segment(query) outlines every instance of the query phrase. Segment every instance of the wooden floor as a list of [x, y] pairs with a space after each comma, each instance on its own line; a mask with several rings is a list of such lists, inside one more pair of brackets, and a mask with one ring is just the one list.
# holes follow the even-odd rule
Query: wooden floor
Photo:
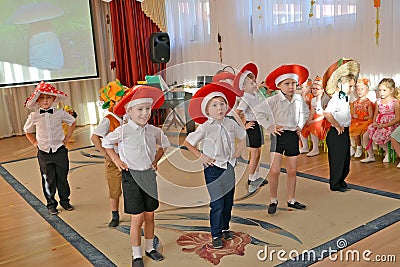
[[[91, 266], [90, 262], [83, 256], [43, 219], [4, 179], [0, 177], [0, 266], [63, 266]], [[363, 164], [352, 158], [351, 171], [348, 179], [348, 183], [398, 194], [400, 193], [400, 169], [396, 168], [396, 164], [390, 163], [382, 163], [379, 156], [376, 163]], [[352, 245], [348, 249], [361, 251], [370, 250], [375, 255], [395, 255], [400, 262], [400, 240], [399, 236], [400, 228], [400, 221], [390, 226]], [[0, 163], [36, 156], [36, 151], [23, 136], [9, 138], [0, 139]], [[308, 158], [302, 155], [299, 160], [299, 172], [326, 178], [329, 174], [326, 152], [312, 158]], [[75, 142], [68, 144], [69, 149], [92, 145], [90, 141], [93, 125], [92, 126], [78, 127], [74, 135]], [[370, 262], [344, 262], [334, 261], [327, 259], [314, 265], [321, 266], [398, 266], [394, 263]]]

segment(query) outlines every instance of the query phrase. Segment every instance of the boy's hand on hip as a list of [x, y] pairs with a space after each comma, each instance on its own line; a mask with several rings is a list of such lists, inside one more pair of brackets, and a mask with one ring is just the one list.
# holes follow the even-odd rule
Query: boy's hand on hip
[[279, 135], [279, 136], [284, 132], [283, 127], [284, 126], [277, 125], [274, 125], [270, 126], [267, 130], [274, 136]]
[[216, 161], [215, 160], [203, 154], [201, 154], [200, 159], [204, 165], [208, 167], [208, 166], [212, 166], [215, 164], [212, 164]]

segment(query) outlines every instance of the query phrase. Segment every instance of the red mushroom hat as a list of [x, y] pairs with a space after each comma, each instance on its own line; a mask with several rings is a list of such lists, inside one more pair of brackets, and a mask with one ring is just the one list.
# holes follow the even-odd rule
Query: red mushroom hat
[[152, 103], [152, 109], [156, 109], [160, 108], [163, 104], [165, 99], [162, 91], [158, 88], [150, 86], [142, 85], [138, 85], [133, 88], [126, 93], [121, 100], [120, 99], [114, 107], [113, 113], [117, 115], [122, 117], [126, 113], [126, 109], [140, 104], [147, 103]]
[[224, 81], [228, 83], [232, 84], [234, 79], [235, 79], [235, 74], [232, 73], [228, 71], [221, 71], [214, 75], [212, 79], [212, 82], [222, 82]]
[[240, 95], [238, 96], [242, 96], [244, 92], [243, 89], [243, 85], [246, 77], [251, 73], [253, 73], [256, 79], [258, 74], [258, 69], [256, 65], [255, 64], [250, 62], [243, 66], [239, 73], [237, 74], [234, 80], [233, 85], [235, 92], [240, 92]]
[[[235, 74], [232, 73], [228, 71], [222, 71], [213, 76], [212, 81], [214, 83], [221, 83], [226, 87], [232, 90], [233, 91], [235, 91], [233, 87], [233, 82], [235, 78]], [[234, 92], [239, 96], [241, 96], [242, 93], [240, 92]]]
[[200, 124], [204, 123], [208, 120], [208, 116], [206, 113], [206, 106], [209, 101], [214, 97], [220, 96], [224, 98], [227, 102], [228, 106], [228, 111], [233, 108], [236, 100], [236, 94], [231, 88], [226, 86], [226, 83], [212, 83], [208, 84], [200, 89], [194, 94], [189, 103], [188, 110], [190, 117], [196, 122]]
[[335, 62], [328, 68], [324, 74], [323, 79], [323, 88], [325, 88], [326, 93], [330, 95], [334, 94], [336, 90], [338, 82], [340, 78], [347, 75], [352, 74], [356, 77], [356, 81], [359, 74], [360, 69], [360, 65], [356, 60], [342, 58]]
[[37, 100], [41, 94], [51, 95], [56, 97], [54, 101], [54, 103], [59, 102], [57, 101], [63, 100], [67, 98], [67, 94], [63, 92], [56, 89], [52, 84], [42, 81], [36, 86], [36, 87], [32, 94], [31, 95], [25, 102], [24, 106], [30, 109], [34, 107], [37, 101]]
[[307, 68], [303, 66], [296, 64], [292, 64], [288, 65], [283, 65], [277, 68], [270, 73], [267, 77], [265, 81], [267, 86], [270, 90], [279, 90], [279, 88], [277, 87], [279, 83], [289, 78], [296, 80], [298, 84], [303, 84], [307, 79], [309, 75], [309, 72]]

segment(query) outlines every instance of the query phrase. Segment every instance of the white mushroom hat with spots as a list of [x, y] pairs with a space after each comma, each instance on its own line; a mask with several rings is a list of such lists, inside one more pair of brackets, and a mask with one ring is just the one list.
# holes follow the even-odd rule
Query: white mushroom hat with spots
[[26, 108], [30, 108], [30, 109], [34, 107], [41, 93], [42, 94], [52, 95], [56, 97], [54, 103], [59, 102], [57, 101], [63, 100], [67, 98], [67, 94], [63, 92], [56, 89], [52, 84], [42, 81], [36, 86], [36, 87], [30, 97], [26, 100], [24, 105]]

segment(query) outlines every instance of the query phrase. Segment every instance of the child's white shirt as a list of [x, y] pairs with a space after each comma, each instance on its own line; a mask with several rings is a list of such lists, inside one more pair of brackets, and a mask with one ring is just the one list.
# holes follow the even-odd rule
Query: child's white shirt
[[256, 106], [254, 109], [258, 123], [267, 129], [273, 125], [278, 125], [283, 126], [283, 130], [296, 131], [297, 127], [301, 129], [303, 128], [308, 118], [309, 114], [309, 109], [302, 96], [298, 94], [293, 94], [291, 102], [286, 98], [280, 90], [279, 90], [277, 94], [266, 99]]
[[261, 102], [257, 93], [252, 94], [245, 91], [237, 107], [237, 109], [243, 111], [246, 121], [256, 121], [256, 117], [253, 108], [258, 105]]
[[325, 112], [331, 113], [334, 119], [343, 127], [349, 127], [351, 122], [351, 119], [350, 106], [348, 101], [346, 101], [346, 97], [339, 99], [339, 93], [337, 92], [332, 95], [332, 96], [325, 110]]
[[62, 146], [65, 136], [62, 127], [63, 122], [70, 126], [75, 122], [75, 118], [64, 110], [53, 109], [53, 114], [48, 113], [44, 113], [40, 114], [39, 111], [34, 111], [30, 113], [26, 122], [25, 123], [23, 128], [25, 133], [34, 133], [36, 130], [36, 139], [38, 143], [38, 148], [42, 151], [49, 153], [50, 151], [55, 152], [58, 148]]
[[246, 136], [246, 131], [236, 123], [237, 122], [229, 118], [224, 118], [224, 120], [220, 123], [212, 119], [210, 119], [197, 127], [197, 129], [186, 137], [186, 141], [195, 147], [198, 143], [202, 142], [202, 146], [203, 154], [211, 158], [215, 159], [214, 165], [215, 165], [226, 170], [229, 162], [234, 167], [236, 163], [236, 158], [232, 158], [235, 152], [235, 137], [242, 141]]
[[130, 120], [125, 125], [120, 126], [110, 133], [105, 136], [102, 141], [102, 146], [105, 148], [114, 148], [114, 144], [118, 143], [119, 158], [127, 164], [129, 169], [136, 170], [147, 170], [151, 168], [157, 151], [157, 145], [163, 148], [167, 148], [170, 144], [169, 140], [160, 128], [147, 124], [143, 128], [131, 120]]

